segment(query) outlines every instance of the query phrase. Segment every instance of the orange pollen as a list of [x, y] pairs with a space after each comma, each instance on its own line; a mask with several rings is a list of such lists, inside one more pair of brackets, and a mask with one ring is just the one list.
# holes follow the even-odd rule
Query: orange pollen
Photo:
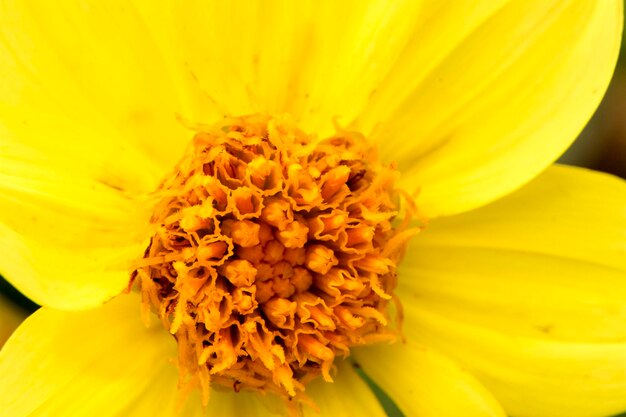
[[392, 187], [398, 172], [377, 162], [373, 149], [360, 134], [339, 129], [334, 136], [321, 141], [300, 131], [288, 119], [257, 115], [226, 119], [215, 126], [198, 131], [180, 162], [156, 193], [157, 201], [152, 221], [156, 231], [131, 277], [139, 282], [146, 311], [152, 308], [178, 343], [181, 382], [200, 387], [206, 404], [212, 383], [238, 390], [247, 389], [275, 393], [289, 400], [308, 401], [304, 393], [306, 384], [319, 376], [331, 382], [335, 357], [348, 355], [351, 347], [387, 340], [394, 341], [399, 329], [390, 329], [388, 307], [396, 285], [396, 267], [412, 234], [403, 221], [403, 227], [394, 227], [403, 195]]

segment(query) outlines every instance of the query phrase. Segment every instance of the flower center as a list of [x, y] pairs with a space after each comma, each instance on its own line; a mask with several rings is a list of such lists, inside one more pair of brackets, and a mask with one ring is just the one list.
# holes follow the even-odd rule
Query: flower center
[[398, 212], [399, 195], [392, 186], [398, 172], [377, 162], [373, 150], [359, 133], [340, 131], [332, 137], [321, 141], [300, 131], [287, 119], [256, 115], [229, 119], [197, 133], [172, 175], [162, 183], [152, 221], [157, 230], [132, 276], [140, 282], [144, 305], [157, 313], [178, 344], [181, 379], [201, 387], [207, 402], [210, 384], [218, 384], [237, 390], [241, 388], [274, 392], [286, 398], [304, 399], [305, 383], [320, 376], [332, 382], [333, 362], [337, 356], [348, 356], [351, 347], [396, 338], [396, 332], [388, 327], [388, 304], [396, 285], [396, 268], [410, 234], [391, 225]]

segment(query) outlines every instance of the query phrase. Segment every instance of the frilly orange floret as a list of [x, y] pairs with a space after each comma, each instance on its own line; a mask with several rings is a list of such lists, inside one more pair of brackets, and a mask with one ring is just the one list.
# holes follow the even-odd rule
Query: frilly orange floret
[[351, 347], [397, 338], [397, 331], [388, 327], [388, 304], [396, 285], [396, 268], [408, 241], [419, 229], [408, 229], [406, 220], [399, 228], [394, 227], [402, 197], [392, 186], [398, 174], [392, 167], [379, 164], [372, 148], [361, 135], [341, 130], [333, 137], [321, 141], [300, 131], [289, 119], [257, 115], [224, 119], [219, 125], [197, 132], [181, 161], [156, 193], [158, 199], [152, 220], [156, 232], [132, 275], [141, 287], [144, 309], [154, 311], [178, 343], [181, 384], [201, 387], [206, 405], [212, 383], [237, 390], [246, 389], [275, 393], [287, 399], [310, 403], [305, 394], [306, 383], [319, 376], [331, 382], [335, 357], [348, 355]]

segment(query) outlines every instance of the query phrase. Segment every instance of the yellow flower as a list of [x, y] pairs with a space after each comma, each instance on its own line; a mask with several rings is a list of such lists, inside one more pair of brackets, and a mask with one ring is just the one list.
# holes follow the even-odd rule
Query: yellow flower
[[[3, 4], [0, 19], [0, 270], [17, 288], [44, 307], [25, 321], [0, 352], [0, 408], [5, 416], [164, 415], [201, 416], [205, 402], [210, 416], [267, 415], [271, 410], [316, 415], [385, 415], [375, 396], [354, 368], [360, 367], [410, 416], [606, 416], [626, 410], [626, 184], [617, 178], [576, 168], [550, 165], [574, 139], [594, 111], [610, 79], [620, 43], [622, 0], [496, 0], [492, 1], [322, 2], [48, 2]], [[396, 316], [407, 339], [394, 344], [378, 343], [398, 336], [390, 322]], [[288, 408], [278, 397], [295, 399]]]

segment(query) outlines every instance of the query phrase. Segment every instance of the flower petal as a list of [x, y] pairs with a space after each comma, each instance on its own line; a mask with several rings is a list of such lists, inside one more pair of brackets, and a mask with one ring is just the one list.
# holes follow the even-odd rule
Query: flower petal
[[[185, 109], [175, 83], [170, 77], [162, 56], [138, 14], [125, 2], [70, 1], [62, 4], [45, 4], [21, 2], [3, 3], [0, 14], [0, 85], [2, 124], [24, 141], [49, 150], [54, 147], [74, 153], [74, 147], [81, 149], [83, 158], [90, 158], [96, 165], [103, 160], [121, 170], [125, 167], [119, 160], [129, 153], [145, 153], [151, 160], [169, 167], [178, 158], [191, 135], [177, 119], [177, 113]], [[61, 141], [50, 140], [50, 134]]]
[[[515, 0], [483, 10], [484, 5], [470, 7], [468, 1], [452, 8], [428, 1], [424, 14], [431, 6], [432, 19], [414, 34], [414, 39], [371, 101], [370, 106], [354, 125], [368, 131], [375, 121], [382, 122], [376, 129], [382, 157], [397, 161], [403, 176], [401, 185], [411, 191], [420, 188], [418, 200], [421, 209], [430, 217], [461, 212], [483, 205], [517, 188], [535, 176], [558, 157], [573, 141], [586, 123], [599, 103], [611, 77], [619, 49], [623, 16], [621, 0], [596, 1], [592, 0]], [[448, 24], [465, 18], [465, 13], [470, 17], [469, 24], [457, 25], [459, 33], [447, 34]]]
[[306, 392], [320, 408], [319, 413], [308, 407], [304, 406], [304, 417], [324, 416], [349, 417], [353, 416], [382, 417], [386, 416], [385, 412], [372, 391], [347, 361], [335, 361], [338, 369], [333, 383], [329, 383], [319, 379], [307, 385]]
[[20, 149], [11, 146], [0, 157], [0, 250], [5, 254], [0, 261], [0, 271], [13, 285], [37, 303], [62, 309], [79, 309], [97, 305], [119, 293], [127, 286], [131, 261], [141, 256], [147, 245], [150, 204], [138, 199], [131, 199], [123, 192], [101, 182], [95, 181], [49, 161], [45, 156], [30, 150]]
[[[152, 104], [159, 100], [139, 94], [145, 86], [150, 77], [143, 67], [137, 67], [142, 51], [149, 55], [147, 42], [138, 53], [130, 53], [128, 48], [141, 32], [129, 12], [102, 5], [52, 4], [3, 3], [0, 7], [0, 149], [0, 247], [4, 255], [0, 261], [0, 272], [22, 292], [38, 303], [63, 309], [81, 309], [99, 304], [122, 291], [128, 281], [129, 260], [141, 256], [145, 247], [143, 229], [149, 218], [145, 204], [129, 200], [129, 195], [153, 191], [165, 171], [143, 142], [132, 140], [134, 126], [129, 113], [142, 111], [127, 100], [137, 100]], [[136, 36], [119, 34], [123, 27], [132, 29]], [[160, 136], [152, 134], [153, 138], [143, 137], [148, 144]], [[156, 131], [167, 132], [166, 128], [159, 127]]]
[[[482, 383], [502, 405], [508, 414], [521, 417], [605, 417], [626, 410], [626, 401], [623, 394], [626, 389], [626, 343], [586, 343], [550, 341], [520, 336], [512, 336], [481, 326], [472, 325], [434, 313], [425, 308], [409, 306], [407, 310], [407, 335], [422, 343], [428, 343], [458, 361]], [[406, 303], [416, 303], [420, 300], [406, 295]]]
[[555, 166], [514, 194], [488, 206], [459, 216], [437, 219], [415, 241], [401, 267], [402, 281], [399, 291], [405, 306], [407, 335], [456, 359], [475, 374], [512, 415], [588, 417], [610, 415], [626, 409], [626, 332], [623, 325], [626, 313], [626, 182], [607, 175], [570, 167]]
[[556, 165], [519, 191], [486, 207], [461, 215], [434, 220], [415, 240], [413, 250], [402, 265], [405, 274], [414, 278], [400, 283], [425, 296], [428, 306], [445, 308], [449, 317], [453, 308], [464, 321], [470, 320], [483, 325], [487, 322], [500, 331], [530, 336], [582, 341], [626, 341], [626, 286], [622, 283], [626, 275], [626, 182], [611, 176], [578, 168]]
[[[319, 379], [307, 385], [306, 392], [319, 408], [319, 412], [307, 405], [301, 405], [304, 417], [317, 417], [322, 416], [345, 417], [357, 416], [372, 417], [385, 417], [386, 415], [378, 401], [370, 389], [346, 361], [337, 363], [338, 370], [334, 383], [329, 383]], [[255, 392], [243, 391], [236, 393], [218, 388], [211, 390], [209, 403], [206, 412], [199, 415], [234, 417], [248, 417], [283, 416], [288, 414], [284, 400], [272, 394], [264, 395]], [[156, 415], [171, 415], [163, 410], [174, 410], [171, 401], [171, 396], [167, 397], [167, 386], [171, 391], [176, 392], [177, 373], [174, 368], [170, 368], [168, 377], [163, 376], [158, 379], [156, 390], [162, 392], [165, 396], [158, 401], [164, 408], [157, 408], [149, 404], [150, 400], [146, 398], [141, 402], [128, 409], [126, 415], [150, 417]], [[195, 391], [187, 401], [182, 416], [187, 417], [196, 416], [198, 411], [202, 411], [197, 393]], [[147, 393], [152, 398], [157, 398], [152, 393]], [[167, 405], [163, 398], [170, 401]]]
[[40, 416], [83, 416], [88, 415], [115, 416], [137, 397], [165, 367], [172, 366], [167, 360], [176, 355], [174, 342], [170, 335], [158, 326], [147, 330], [140, 320], [140, 302], [137, 296], [125, 296], [118, 298], [98, 309], [84, 312], [61, 312], [43, 307], [26, 320], [8, 341], [0, 353], [0, 388], [4, 394], [0, 398], [0, 408], [5, 414], [13, 417]]
[[206, 409], [202, 406], [198, 390], [191, 391], [184, 399], [178, 385], [179, 377], [176, 367], [172, 364], [163, 368], [162, 370], [133, 401], [116, 415], [120, 417], [143, 417], [166, 416], [195, 417], [217, 416], [224, 417], [254, 417], [277, 416], [286, 415], [284, 400], [272, 395], [261, 396], [261, 394], [249, 391], [242, 391], [237, 393], [219, 388], [211, 390], [209, 403]]
[[201, 1], [160, 3], [161, 7], [155, 8], [155, 2], [136, 1], [137, 7], [171, 58], [167, 60], [177, 66], [179, 72], [193, 75], [195, 89], [203, 92], [221, 113], [240, 115], [254, 112], [289, 113], [301, 120], [304, 127], [323, 136], [334, 133], [332, 118], [340, 115], [343, 124], [353, 120], [369, 99], [370, 95], [393, 65], [412, 34], [420, 2], [410, 1], [387, 2], [383, 1], [365, 2], [349, 0], [340, 2], [318, 2], [314, 3], [269, 1], [237, 2], [207, 2]]
[[461, 369], [453, 362], [432, 350], [410, 342], [405, 344], [393, 345], [379, 345], [355, 350], [354, 356], [363, 369], [396, 403], [406, 416], [427, 417], [455, 417], [459, 416], [472, 417], [505, 416], [504, 412], [485, 388], [470, 375]]

